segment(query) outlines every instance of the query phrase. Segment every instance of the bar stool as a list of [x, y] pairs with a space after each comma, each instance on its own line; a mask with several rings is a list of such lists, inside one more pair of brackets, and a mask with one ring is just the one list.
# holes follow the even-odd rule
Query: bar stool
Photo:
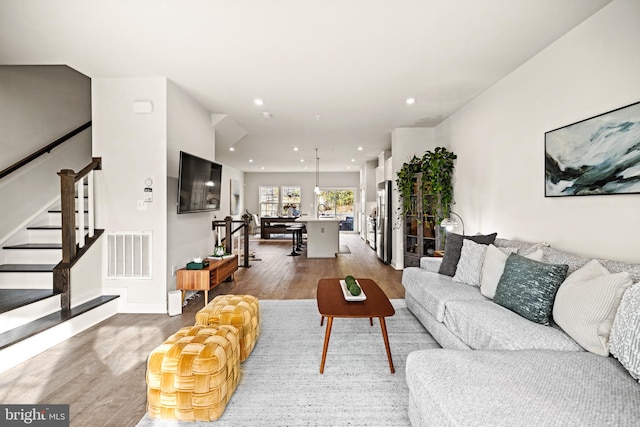
[[287, 228], [286, 226], [286, 231], [291, 232], [292, 238], [292, 252], [287, 256], [300, 256], [300, 254], [296, 252], [296, 239], [297, 231], [299, 227], [295, 226], [288, 226]]
[[304, 226], [302, 225], [296, 225], [295, 227], [299, 228], [296, 232], [297, 240], [296, 248], [300, 253], [304, 247], [305, 246], [303, 240], [303, 232]]

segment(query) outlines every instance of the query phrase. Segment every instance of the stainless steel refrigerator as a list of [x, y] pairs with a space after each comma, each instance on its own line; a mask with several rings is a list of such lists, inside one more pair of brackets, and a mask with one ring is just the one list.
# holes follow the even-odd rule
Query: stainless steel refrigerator
[[391, 211], [392, 207], [392, 181], [385, 181], [378, 184], [377, 195], [377, 213], [376, 236], [376, 250], [379, 258], [386, 264], [391, 263], [392, 251], [392, 240], [391, 236], [392, 230], [392, 222], [393, 216]]

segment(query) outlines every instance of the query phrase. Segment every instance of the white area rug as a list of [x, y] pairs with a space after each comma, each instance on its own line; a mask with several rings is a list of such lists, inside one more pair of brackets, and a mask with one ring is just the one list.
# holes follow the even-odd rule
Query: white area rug
[[146, 414], [137, 427], [198, 426], [401, 426], [410, 426], [407, 414], [408, 394], [405, 377], [406, 356], [413, 350], [440, 347], [407, 309], [404, 300], [391, 300], [397, 313], [386, 320], [395, 373], [390, 372], [379, 322], [374, 318], [374, 326], [369, 326], [369, 319], [334, 319], [324, 374], [319, 373], [325, 328], [320, 326], [320, 317], [315, 300], [261, 300], [261, 334], [251, 355], [241, 366], [241, 379], [221, 419], [211, 423], [191, 423], [151, 419]]

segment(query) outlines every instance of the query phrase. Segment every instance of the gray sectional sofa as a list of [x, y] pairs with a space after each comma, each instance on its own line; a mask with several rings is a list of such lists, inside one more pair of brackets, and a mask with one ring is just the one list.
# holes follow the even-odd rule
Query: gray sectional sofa
[[[479, 247], [465, 240], [458, 266], [470, 263], [480, 276], [473, 285], [460, 281], [457, 273], [452, 276], [440, 273], [442, 259], [422, 258], [420, 267], [405, 268], [402, 279], [407, 306], [443, 348], [415, 351], [408, 355], [406, 370], [409, 392], [409, 416], [413, 426], [640, 426], [640, 284], [640, 265], [604, 260], [593, 261], [543, 245], [496, 238], [491, 251], [501, 250], [506, 260], [495, 289], [485, 288], [481, 273], [489, 265], [489, 250], [484, 249], [484, 261], [469, 262], [467, 247]], [[529, 313], [504, 302], [515, 264], [525, 258], [524, 262], [548, 271], [547, 267], [567, 266], [560, 282], [547, 290], [547, 303], [550, 320], [529, 320]], [[518, 271], [514, 280], [519, 285], [527, 281], [529, 287], [543, 286], [546, 279], [530, 278]], [[534, 306], [545, 298], [534, 293]], [[562, 319], [561, 326], [555, 323], [555, 317]], [[528, 302], [516, 298], [516, 304]]]

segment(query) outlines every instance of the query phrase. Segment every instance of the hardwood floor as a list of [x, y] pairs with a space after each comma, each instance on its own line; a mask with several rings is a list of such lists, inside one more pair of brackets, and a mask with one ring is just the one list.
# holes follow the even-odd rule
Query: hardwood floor
[[[194, 324], [195, 314], [205, 304], [201, 292], [184, 307], [182, 315], [171, 317], [165, 314], [119, 314], [83, 332], [18, 366], [2, 374], [0, 381], [0, 403], [70, 404], [71, 426], [134, 426], [145, 413], [146, 395], [145, 373], [147, 355], [179, 328]], [[306, 299], [315, 298], [318, 279], [326, 277], [343, 277], [350, 274], [375, 280], [390, 298], [404, 298], [404, 289], [400, 282], [402, 273], [380, 262], [375, 253], [357, 234], [341, 234], [341, 244], [348, 244], [351, 254], [340, 254], [336, 259], [308, 259], [304, 256], [288, 257], [291, 247], [290, 240], [252, 241], [250, 247], [259, 261], [251, 261], [251, 268], [241, 268], [235, 273], [235, 282], [225, 282], [210, 292], [210, 298], [227, 293], [251, 294], [261, 299]]]

